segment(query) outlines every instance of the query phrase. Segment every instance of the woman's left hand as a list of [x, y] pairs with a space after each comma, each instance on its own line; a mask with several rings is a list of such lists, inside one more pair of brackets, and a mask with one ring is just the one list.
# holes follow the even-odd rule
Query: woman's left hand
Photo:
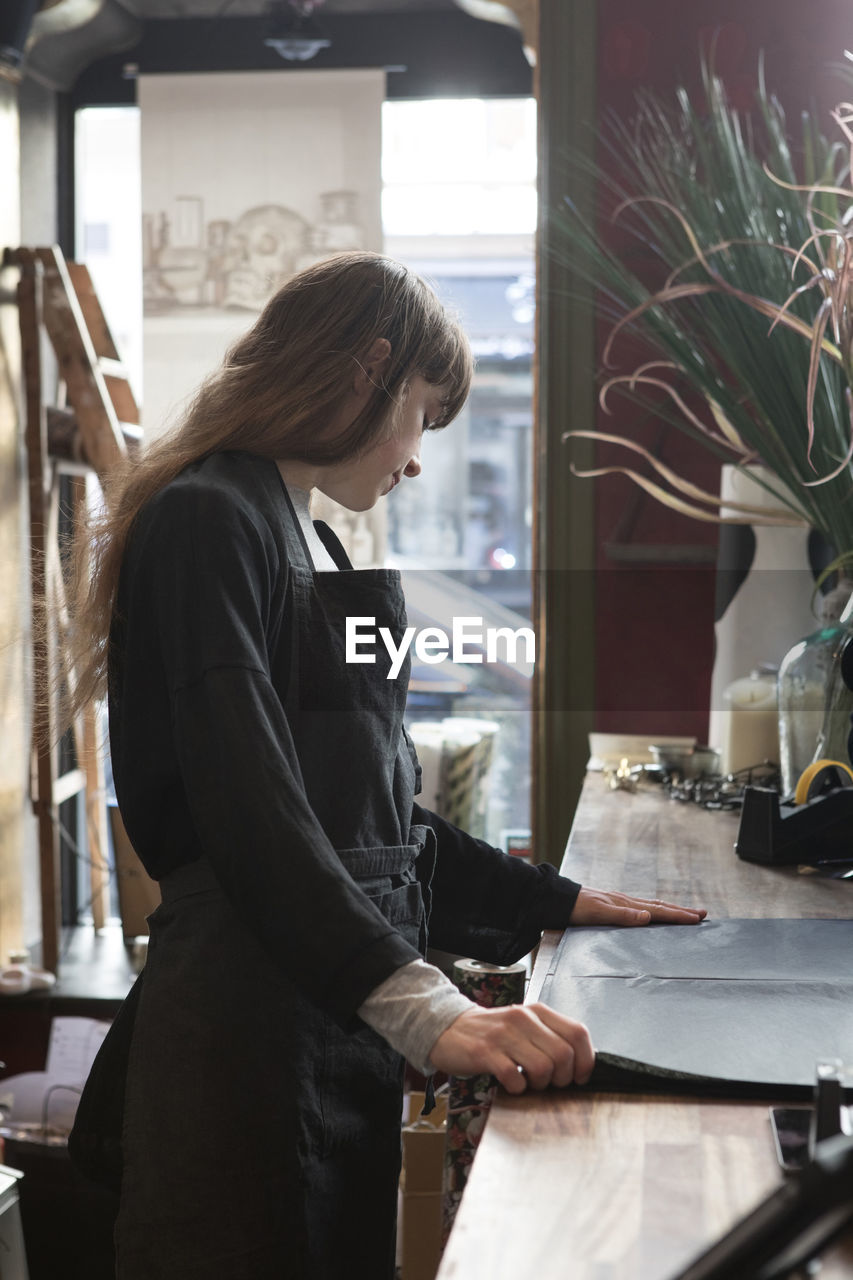
[[629, 896], [620, 892], [581, 888], [571, 918], [571, 925], [611, 925], [627, 927], [646, 925], [653, 922], [682, 925], [698, 924], [707, 916], [707, 910], [699, 908], [688, 908], [665, 902]]

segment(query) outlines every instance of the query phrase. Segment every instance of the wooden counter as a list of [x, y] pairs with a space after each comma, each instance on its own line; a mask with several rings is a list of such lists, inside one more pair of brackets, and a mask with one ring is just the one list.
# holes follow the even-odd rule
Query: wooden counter
[[[515, 1098], [501, 1093], [492, 1110], [439, 1272], [439, 1280], [659, 1280], [669, 1279], [782, 1181], [773, 1149], [766, 1103], [552, 1090]], [[586, 884], [706, 907], [712, 917], [846, 917], [853, 913], [853, 884], [741, 863], [732, 850], [738, 824], [737, 814], [708, 811], [669, 800], [658, 787], [631, 794], [609, 791], [602, 775], [590, 774], [586, 779], [562, 870]], [[819, 1280], [853, 1278], [853, 1234], [849, 1233], [824, 1255]], [[553, 962], [559, 933], [544, 935], [527, 998], [534, 1001]]]

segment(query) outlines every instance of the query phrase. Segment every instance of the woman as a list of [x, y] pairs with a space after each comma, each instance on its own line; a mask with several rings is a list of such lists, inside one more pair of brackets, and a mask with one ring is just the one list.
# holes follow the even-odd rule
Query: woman
[[504, 964], [533, 948], [543, 928], [578, 923], [698, 922], [703, 913], [581, 889], [546, 865], [533, 869], [465, 835], [416, 804], [417, 764], [403, 726], [408, 666], [389, 681], [387, 663], [347, 664], [344, 643], [346, 617], [372, 617], [399, 642], [406, 621], [398, 574], [387, 570], [353, 571], [332, 532], [308, 518], [308, 492], [316, 487], [354, 512], [367, 510], [404, 478], [418, 476], [421, 432], [447, 426], [467, 398], [472, 369], [467, 341], [425, 284], [400, 265], [378, 256], [350, 253], [313, 266], [283, 287], [198, 396], [179, 430], [154, 445], [114, 487], [89, 594], [80, 607], [76, 632], [89, 647], [81, 698], [108, 680], [112, 761], [120, 808], [134, 847], [161, 887], [131, 1047], [124, 1115], [122, 1201], [115, 1235], [121, 1280], [255, 1280], [392, 1276], [403, 1054], [425, 1071], [493, 1072], [511, 1092], [588, 1079], [594, 1056], [586, 1028], [542, 1006], [493, 1011], [473, 1007], [422, 957], [428, 934], [436, 947]]

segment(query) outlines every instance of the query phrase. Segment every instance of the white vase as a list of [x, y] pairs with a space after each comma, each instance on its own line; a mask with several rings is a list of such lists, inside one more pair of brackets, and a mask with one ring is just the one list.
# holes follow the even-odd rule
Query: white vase
[[[765, 666], [777, 667], [796, 639], [815, 631], [816, 621], [811, 605], [814, 583], [808, 553], [809, 526], [763, 525], [757, 521], [748, 526], [722, 526], [717, 566], [719, 596], [729, 574], [743, 575], [737, 589], [718, 606], [715, 627], [715, 656], [711, 686], [710, 745], [722, 747], [726, 728], [724, 692], [736, 681]], [[783, 488], [769, 472], [753, 467], [751, 475], [731, 466], [722, 467], [721, 496], [725, 501], [744, 503], [763, 509], [779, 508], [782, 504], [756, 481], [755, 476], [766, 476], [778, 491]], [[721, 515], [738, 515], [736, 509], [723, 505]]]

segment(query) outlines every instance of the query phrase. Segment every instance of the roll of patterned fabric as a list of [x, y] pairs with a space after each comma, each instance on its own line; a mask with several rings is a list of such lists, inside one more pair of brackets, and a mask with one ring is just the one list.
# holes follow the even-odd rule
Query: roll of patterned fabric
[[471, 959], [459, 959], [453, 965], [453, 980], [461, 992], [483, 1007], [503, 1007], [517, 1003], [523, 1003], [527, 966], [521, 962], [507, 966], [498, 966]]
[[[469, 1077], [449, 1077], [448, 1110], [442, 1194], [442, 1244], [446, 1244], [497, 1087], [495, 1078], [487, 1073]], [[505, 966], [497, 966], [470, 959], [461, 959], [453, 964], [453, 980], [462, 992], [477, 1004], [487, 1008], [500, 1007], [523, 1002], [527, 967], [522, 963]]]

